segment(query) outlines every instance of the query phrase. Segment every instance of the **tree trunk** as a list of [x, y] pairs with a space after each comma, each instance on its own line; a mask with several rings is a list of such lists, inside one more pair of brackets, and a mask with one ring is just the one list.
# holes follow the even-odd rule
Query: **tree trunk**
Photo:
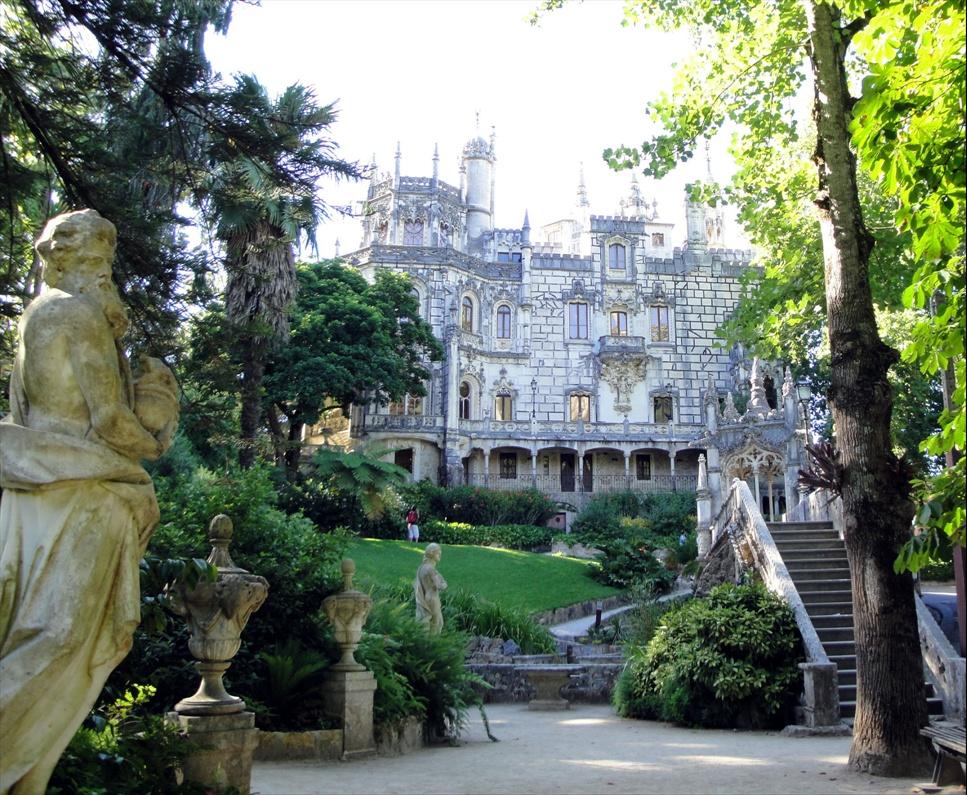
[[290, 417], [289, 418], [289, 426], [288, 443], [286, 447], [284, 455], [286, 476], [289, 481], [295, 480], [300, 465], [302, 448], [302, 432], [305, 424]]
[[241, 389], [241, 402], [239, 464], [243, 468], [250, 468], [255, 461], [256, 451], [256, 440], [261, 418], [262, 401], [261, 386], [264, 373], [267, 344], [263, 338], [245, 332], [245, 339], [241, 341], [243, 357], [243, 375]]
[[276, 467], [283, 467], [285, 463], [285, 436], [280, 419], [279, 420], [280, 411], [277, 405], [272, 404], [267, 407], [266, 414], [266, 418], [272, 439], [273, 446], [274, 462]]
[[878, 335], [869, 283], [868, 262], [873, 243], [861, 215], [848, 127], [852, 103], [848, 94], [844, 62], [847, 33], [841, 29], [838, 13], [822, 2], [803, 0], [809, 25], [810, 53], [815, 83], [814, 115], [817, 127], [816, 161], [819, 179], [818, 205], [822, 232], [831, 362], [830, 398], [837, 444], [844, 470], [843, 486], [844, 530], [852, 583], [857, 669], [856, 715], [849, 764], [855, 770], [878, 775], [910, 775], [927, 770], [927, 748], [917, 732], [927, 720], [912, 576], [908, 573], [894, 574], [893, 563], [910, 533], [913, 510], [908, 484], [891, 449], [890, 426], [892, 400], [886, 372], [899, 357]]

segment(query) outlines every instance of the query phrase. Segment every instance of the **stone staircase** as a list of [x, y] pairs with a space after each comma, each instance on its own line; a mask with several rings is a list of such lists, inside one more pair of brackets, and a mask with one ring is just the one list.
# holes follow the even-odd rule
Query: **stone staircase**
[[[856, 666], [851, 585], [845, 546], [831, 522], [774, 522], [767, 525], [830, 661], [837, 664], [841, 716], [850, 721], [855, 713], [856, 685]], [[932, 685], [926, 684], [929, 714], [943, 714], [942, 700], [934, 696]]]

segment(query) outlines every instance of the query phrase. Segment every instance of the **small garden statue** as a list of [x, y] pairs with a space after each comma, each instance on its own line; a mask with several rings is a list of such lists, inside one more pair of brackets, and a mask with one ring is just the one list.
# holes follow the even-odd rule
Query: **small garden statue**
[[447, 583], [436, 568], [441, 556], [441, 547], [435, 543], [430, 543], [425, 550], [422, 564], [418, 570], [414, 584], [417, 619], [427, 624], [430, 632], [434, 634], [440, 634], [443, 626], [443, 620], [441, 602], [439, 592], [447, 588]]
[[143, 378], [134, 379], [120, 340], [128, 325], [126, 310], [111, 279], [117, 234], [114, 225], [91, 209], [59, 215], [47, 224], [36, 245], [48, 289], [30, 304], [20, 321], [19, 344], [10, 382], [10, 413], [0, 426], [0, 674], [0, 794], [42, 794], [57, 760], [95, 702], [109, 674], [126, 655], [140, 619], [139, 562], [160, 515], [151, 480], [139, 461], [158, 459], [170, 446], [178, 421], [178, 390], [173, 375], [158, 359], [145, 362]]

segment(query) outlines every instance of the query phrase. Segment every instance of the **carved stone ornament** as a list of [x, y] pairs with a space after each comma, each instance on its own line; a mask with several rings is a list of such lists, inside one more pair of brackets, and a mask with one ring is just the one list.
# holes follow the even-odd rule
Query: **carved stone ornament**
[[373, 605], [372, 599], [368, 595], [353, 588], [352, 581], [356, 569], [354, 561], [350, 559], [343, 559], [341, 566], [343, 581], [343, 589], [338, 593], [328, 597], [322, 602], [322, 607], [334, 629], [334, 635], [342, 653], [340, 661], [331, 667], [333, 671], [349, 672], [366, 670], [365, 666], [355, 660], [354, 653], [359, 644], [363, 627]]
[[173, 610], [186, 618], [190, 632], [189, 649], [197, 661], [195, 666], [203, 678], [197, 692], [176, 704], [175, 711], [183, 715], [221, 715], [242, 712], [246, 703], [240, 698], [231, 695], [225, 690], [222, 678], [240, 647], [240, 637], [251, 615], [261, 606], [268, 594], [269, 586], [265, 579], [237, 567], [231, 559], [228, 549], [233, 532], [233, 526], [229, 516], [219, 515], [211, 519], [208, 538], [213, 547], [207, 561], [219, 570], [215, 582], [200, 582], [190, 588], [180, 585], [169, 594]]
[[615, 410], [623, 414], [631, 413], [631, 396], [636, 385], [645, 379], [647, 367], [647, 358], [632, 356], [616, 356], [601, 363], [601, 379], [611, 387], [615, 395], [614, 406]]

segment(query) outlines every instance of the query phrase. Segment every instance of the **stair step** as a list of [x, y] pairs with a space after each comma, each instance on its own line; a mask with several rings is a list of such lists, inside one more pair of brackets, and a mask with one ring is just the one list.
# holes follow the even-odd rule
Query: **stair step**
[[828, 616], [839, 616], [851, 614], [852, 610], [852, 604], [841, 602], [831, 602], [827, 603], [819, 603], [806, 605], [808, 615], [815, 623], [815, 619]]
[[795, 531], [817, 529], [833, 529], [833, 523], [829, 521], [798, 521], [796, 522], [768, 522], [766, 523], [770, 531], [778, 530], [779, 531]]
[[825, 627], [816, 627], [814, 622], [814, 627], [820, 639], [824, 646], [829, 642], [845, 641], [854, 642], [854, 629], [852, 625], [847, 626]]
[[797, 538], [773, 537], [777, 547], [784, 556], [816, 551], [817, 552], [841, 552], [845, 557], [845, 548], [843, 542], [838, 539], [810, 539], [802, 540]]
[[848, 591], [851, 581], [847, 578], [829, 578], [821, 575], [814, 575], [807, 572], [800, 572], [791, 578], [801, 596], [804, 592], [811, 593], [848, 592], [851, 599], [851, 592]]
[[839, 538], [838, 532], [834, 530], [814, 529], [812, 530], [795, 530], [791, 531], [781, 530], [772, 531], [771, 534], [777, 546], [786, 541], [837, 541], [842, 542]]
[[851, 631], [853, 628], [853, 617], [852, 612], [845, 612], [843, 613], [832, 613], [824, 615], [810, 615], [811, 620], [818, 633], [822, 629], [848, 627]]
[[809, 605], [825, 603], [839, 603], [849, 605], [852, 613], [852, 594], [850, 589], [819, 589], [811, 590], [799, 590], [799, 594], [804, 604]]
[[855, 655], [846, 654], [844, 655], [828, 655], [829, 660], [837, 665], [838, 670], [851, 670], [855, 671], [856, 667], [856, 659]]
[[855, 668], [839, 668], [837, 675], [838, 677], [838, 683], [840, 687], [847, 686], [851, 686], [855, 687], [856, 683], [856, 672]]
[[810, 560], [795, 560], [785, 561], [787, 568], [791, 574], [808, 573], [825, 573], [829, 579], [840, 579], [849, 578], [849, 570], [845, 560], [841, 561], [824, 559], [812, 559]]
[[827, 641], [823, 640], [823, 647], [830, 659], [845, 657], [855, 658], [855, 642], [851, 639], [847, 640], [835, 640]]

